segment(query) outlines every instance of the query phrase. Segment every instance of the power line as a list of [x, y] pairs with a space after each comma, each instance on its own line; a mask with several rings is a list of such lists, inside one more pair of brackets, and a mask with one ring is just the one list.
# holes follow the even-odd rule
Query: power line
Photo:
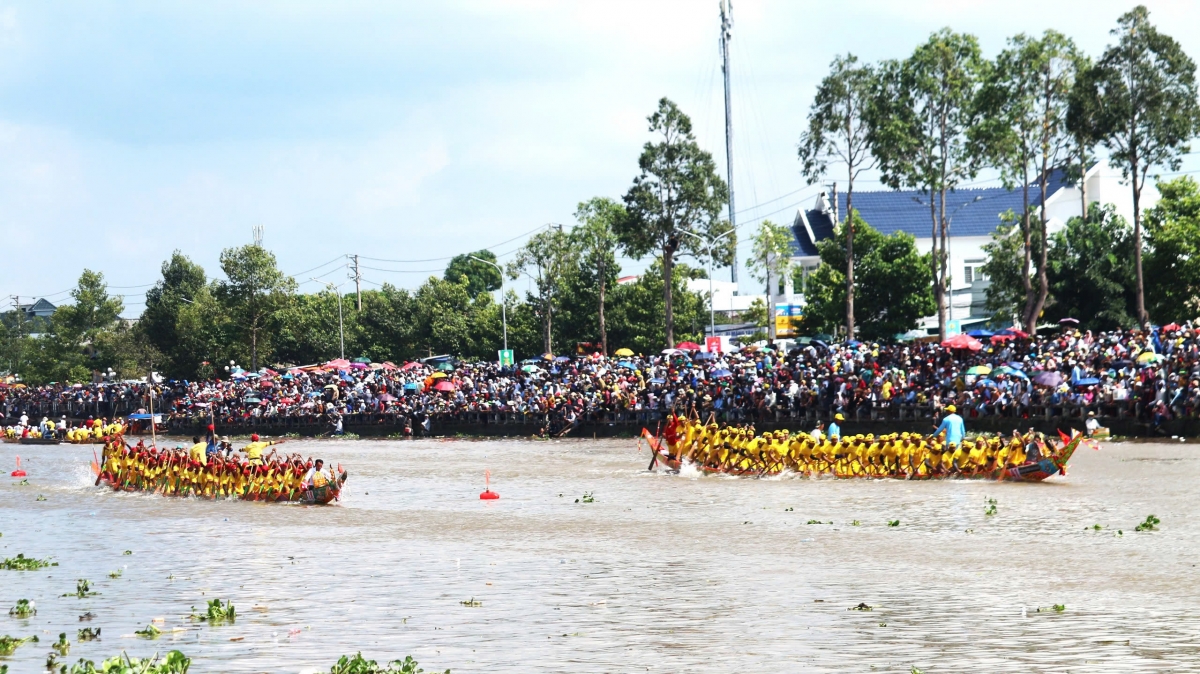
[[303, 275], [322, 268], [327, 266], [344, 258], [344, 255], [339, 255], [339, 256], [325, 263], [304, 271], [294, 274], [289, 275], [294, 277]]
[[[453, 259], [454, 256], [449, 256], [436, 258], [405, 260], [376, 258], [365, 256], [360, 257], [365, 260], [370, 260], [378, 262], [399, 263], [403, 264], [410, 263], [435, 262]], [[502, 246], [534, 233], [546, 227], [546, 225], [542, 225], [505, 241], [489, 246], [483, 247], [486, 249]]]

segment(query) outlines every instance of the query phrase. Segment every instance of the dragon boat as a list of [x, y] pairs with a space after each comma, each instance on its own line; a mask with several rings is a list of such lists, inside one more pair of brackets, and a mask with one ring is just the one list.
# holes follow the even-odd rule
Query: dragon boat
[[1089, 442], [1076, 430], [1070, 435], [1058, 431], [1062, 444], [1055, 446], [1040, 439], [1036, 439], [1042, 458], [1036, 461], [1028, 461], [1012, 466], [963, 471], [938, 471], [919, 474], [913, 471], [897, 470], [882, 474], [858, 474], [836, 471], [831, 464], [823, 470], [797, 470], [782, 461], [736, 462], [715, 466], [702, 462], [692, 462], [680, 454], [674, 453], [670, 433], [655, 434], [644, 428], [641, 437], [648, 442], [652, 456], [649, 469], [654, 470], [658, 465], [676, 473], [687, 466], [707, 475], [717, 474], [750, 477], [765, 477], [790, 472], [812, 476], [827, 476], [839, 478], [865, 477], [879, 479], [974, 479], [1003, 481], [1040, 482], [1057, 475], [1066, 475], [1068, 462], [1082, 442]]
[[92, 470], [96, 477], [95, 486], [105, 486], [117, 491], [155, 493], [165, 496], [256, 501], [313, 505], [327, 505], [337, 500], [349, 474], [340, 466], [316, 474], [320, 476], [315, 487], [304, 484], [303, 477], [312, 464], [298, 461], [271, 461], [260, 464], [251, 464], [244, 461], [215, 459], [204, 465], [191, 460], [185, 453], [177, 450], [158, 451], [155, 447], [129, 446], [122, 440], [106, 442], [103, 458], [93, 461]]

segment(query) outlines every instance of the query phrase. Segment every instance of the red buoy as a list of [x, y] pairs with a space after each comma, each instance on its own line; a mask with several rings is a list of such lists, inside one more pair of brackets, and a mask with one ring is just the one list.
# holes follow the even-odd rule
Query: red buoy
[[499, 494], [490, 490], [490, 470], [485, 472], [485, 491], [479, 494], [479, 498], [482, 500], [495, 500], [500, 498]]
[[13, 477], [26, 477], [26, 472], [21, 469], [20, 463], [20, 458], [18, 455], [16, 458], [17, 469], [12, 472], [11, 475]]

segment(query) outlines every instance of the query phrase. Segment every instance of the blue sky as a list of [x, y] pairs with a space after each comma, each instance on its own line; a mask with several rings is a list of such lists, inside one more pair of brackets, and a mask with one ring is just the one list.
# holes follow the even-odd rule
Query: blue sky
[[[135, 316], [162, 261], [179, 248], [217, 276], [220, 249], [249, 242], [257, 224], [286, 272], [340, 282], [346, 275], [332, 260], [347, 253], [403, 262], [363, 261], [367, 281], [415, 287], [454, 254], [508, 241], [492, 250], [504, 256], [521, 244], [521, 236], [548, 222], [570, 224], [576, 203], [596, 195], [620, 197], [634, 178], [639, 147], [648, 139], [645, 119], [661, 96], [669, 96], [693, 117], [700, 142], [725, 168], [716, 0], [616, 2], [289, 2], [0, 2], [0, 216], [8, 250], [0, 269], [0, 293], [62, 300], [84, 266], [102, 271]], [[800, 178], [795, 148], [814, 89], [836, 53], [852, 51], [867, 61], [902, 57], [942, 25], [976, 34], [990, 57], [1014, 34], [1055, 28], [1073, 37], [1091, 55], [1100, 53], [1127, 2], [1003, 2], [866, 0], [829, 3], [734, 0], [735, 189], [745, 232], [763, 216], [789, 223], [798, 203], [809, 203], [817, 191]], [[1148, 2], [1155, 23], [1200, 59], [1200, 4], [1181, 2]], [[627, 260], [634, 273], [645, 264]]]

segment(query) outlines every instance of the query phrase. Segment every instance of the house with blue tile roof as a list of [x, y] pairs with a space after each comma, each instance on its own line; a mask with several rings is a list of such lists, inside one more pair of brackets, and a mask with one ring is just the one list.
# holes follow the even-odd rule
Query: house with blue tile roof
[[[980, 271], [987, 258], [982, 247], [989, 242], [1007, 212], [1022, 213], [1023, 190], [998, 187], [961, 189], [948, 194], [945, 209], [950, 222], [948, 247], [950, 256], [951, 288], [950, 319], [965, 325], [986, 322], [990, 316], [983, 307], [988, 280]], [[928, 197], [924, 192], [908, 190], [867, 191], [855, 190], [853, 207], [868, 224], [885, 235], [902, 231], [914, 236], [918, 251], [927, 252], [932, 249], [933, 224]], [[846, 197], [844, 192], [837, 193], [836, 206], [830, 194], [822, 192], [810, 207], [798, 209], [791, 227], [794, 235], [793, 260], [805, 277], [820, 265], [816, 243], [832, 236], [838, 216], [845, 213]], [[1078, 217], [1082, 210], [1082, 193], [1077, 182], [1068, 181], [1063, 171], [1054, 171], [1049, 179], [1045, 204], [1041, 203], [1040, 189], [1034, 181], [1029, 196], [1031, 209], [1046, 208], [1050, 233], [1060, 230], [1071, 217]], [[1121, 184], [1119, 173], [1103, 162], [1092, 166], [1084, 178], [1088, 201], [1115, 205], [1116, 212], [1132, 222], [1132, 198], [1129, 186]], [[1148, 184], [1143, 196], [1143, 209], [1157, 203], [1158, 195]], [[922, 320], [922, 327], [936, 329], [937, 319], [933, 316]]]

